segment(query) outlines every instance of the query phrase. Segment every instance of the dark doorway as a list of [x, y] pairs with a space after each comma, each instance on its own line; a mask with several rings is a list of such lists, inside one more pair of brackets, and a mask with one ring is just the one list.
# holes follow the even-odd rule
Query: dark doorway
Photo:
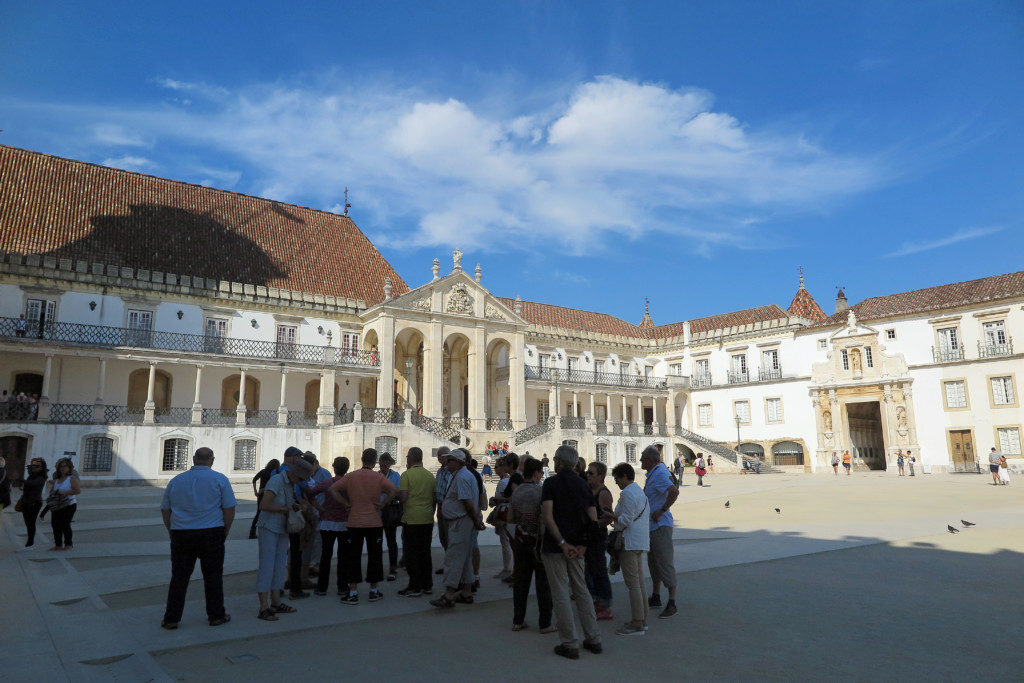
[[15, 375], [14, 387], [11, 395], [16, 395], [22, 391], [27, 395], [35, 394], [36, 395], [42, 395], [43, 375], [38, 373], [30, 372], [23, 372]]
[[13, 486], [21, 486], [25, 469], [28, 444], [28, 438], [19, 436], [0, 437], [0, 455], [5, 459], [7, 476]]
[[850, 434], [850, 442], [853, 446], [851, 454], [855, 464], [864, 466], [868, 469], [885, 471], [886, 467], [885, 447], [879, 402], [876, 401], [853, 403], [846, 404]]
[[654, 412], [653, 407], [643, 407], [643, 420], [645, 425], [649, 425], [653, 424], [654, 420]]

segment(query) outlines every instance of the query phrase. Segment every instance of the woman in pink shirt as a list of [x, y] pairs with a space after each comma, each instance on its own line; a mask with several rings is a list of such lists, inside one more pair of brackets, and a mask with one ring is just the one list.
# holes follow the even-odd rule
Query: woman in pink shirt
[[377, 588], [379, 582], [384, 578], [382, 554], [383, 528], [380, 511], [397, 496], [398, 488], [383, 474], [374, 470], [378, 456], [375, 449], [369, 448], [363, 451], [361, 459], [362, 467], [331, 485], [328, 492], [334, 500], [348, 507], [347, 535], [342, 552], [345, 558], [346, 569], [345, 574], [349, 587], [348, 595], [341, 598], [343, 604], [358, 605], [358, 584], [363, 581], [361, 562], [363, 543], [365, 539], [368, 554], [366, 578], [371, 588], [368, 598], [370, 602], [380, 601], [384, 596]]

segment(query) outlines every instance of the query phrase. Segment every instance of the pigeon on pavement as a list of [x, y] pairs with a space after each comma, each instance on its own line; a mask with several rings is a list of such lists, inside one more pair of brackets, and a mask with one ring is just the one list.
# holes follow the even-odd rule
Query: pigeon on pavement
[[975, 526], [976, 524], [965, 520], [961, 520], [962, 524], [963, 524], [964, 528], [967, 528]]
[[729, 508], [730, 506], [730, 501], [726, 501], [724, 505], [725, 508]]
[[774, 508], [775, 511], [779, 514], [781, 514], [781, 509], [779, 508]]
[[959, 533], [959, 530], [954, 527], [950, 525], [947, 525], [948, 532], [952, 534]]

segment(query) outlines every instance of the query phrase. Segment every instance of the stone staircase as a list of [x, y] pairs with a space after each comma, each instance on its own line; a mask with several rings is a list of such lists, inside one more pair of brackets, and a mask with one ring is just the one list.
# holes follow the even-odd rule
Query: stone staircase
[[[676, 437], [693, 450], [711, 454], [717, 458], [726, 460], [730, 464], [730, 469], [734, 469], [739, 472], [743, 472], [741, 455], [724, 444], [695, 433], [682, 427], [677, 427]], [[779, 473], [783, 471], [771, 466], [762, 460], [760, 474], [773, 473]]]

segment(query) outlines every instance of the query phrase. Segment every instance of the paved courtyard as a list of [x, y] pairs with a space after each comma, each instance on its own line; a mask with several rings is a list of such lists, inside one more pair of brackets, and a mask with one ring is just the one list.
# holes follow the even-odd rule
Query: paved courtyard
[[[206, 625], [198, 567], [181, 627], [172, 633], [159, 628], [169, 571], [168, 545], [158, 510], [161, 488], [90, 488], [80, 497], [73, 552], [50, 553], [48, 524], [35, 552], [13, 552], [25, 542], [20, 516], [8, 509], [0, 536], [0, 601], [3, 617], [3, 681], [273, 680], [355, 674], [374, 678], [435, 680], [456, 678], [534, 680], [570, 675], [580, 680], [757, 679], [838, 679], [1021, 680], [1024, 676], [1024, 591], [1020, 577], [1024, 556], [1024, 481], [996, 489], [985, 475], [935, 475], [901, 479], [867, 472], [838, 478], [828, 475], [712, 476], [704, 489], [687, 479], [676, 507], [676, 565], [680, 578], [679, 615], [667, 621], [653, 620], [646, 638], [620, 638], [613, 631], [628, 610], [621, 577], [614, 577], [616, 621], [601, 623], [606, 653], [569, 662], [551, 654], [557, 636], [511, 631], [511, 590], [486, 578], [476, 604], [440, 614], [423, 599], [402, 599], [395, 594], [405, 579], [384, 585], [385, 601], [348, 608], [331, 596], [297, 601], [298, 612], [271, 623], [255, 620], [256, 542], [245, 538], [255, 505], [251, 491], [237, 486], [240, 504], [227, 547], [225, 594], [232, 623], [214, 629]], [[500, 556], [493, 533], [484, 533], [484, 578], [497, 572]], [[945, 525], [971, 520], [978, 525], [952, 536]], [[536, 625], [535, 603], [531, 599], [527, 622]]]

